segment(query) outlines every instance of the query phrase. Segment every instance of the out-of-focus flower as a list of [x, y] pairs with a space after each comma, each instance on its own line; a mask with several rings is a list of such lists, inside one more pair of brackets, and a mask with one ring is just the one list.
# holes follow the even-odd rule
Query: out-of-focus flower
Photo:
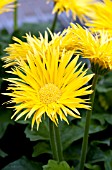
[[[92, 90], [88, 89], [92, 86], [90, 85], [84, 87], [93, 76], [93, 74], [87, 75], [86, 76], [87, 70], [83, 71], [84, 64], [82, 67], [80, 62], [77, 66], [77, 63], [79, 56], [76, 56], [71, 62], [71, 58], [73, 54], [73, 51], [65, 52], [64, 49], [60, 54], [60, 47], [55, 48], [52, 46], [48, 46], [47, 49], [43, 48], [43, 53], [41, 53], [35, 48], [36, 53], [32, 54], [29, 50], [26, 57], [26, 61], [22, 58], [18, 61], [18, 65], [8, 72], [18, 77], [16, 78], [11, 78], [5, 79], [11, 83], [7, 90], [10, 90], [10, 92], [4, 94], [12, 97], [9, 103], [14, 103], [14, 106], [15, 112], [12, 118], [17, 115], [16, 120], [20, 119], [22, 116], [26, 115], [25, 119], [32, 117], [32, 129], [36, 121], [38, 130], [39, 125], [42, 120], [42, 116], [47, 115], [57, 126], [58, 122], [58, 116], [62, 120], [66, 121], [68, 124], [67, 115], [69, 115], [80, 119], [80, 114], [78, 108], [90, 109], [90, 106], [88, 104], [88, 100], [81, 96], [84, 96], [92, 93]], [[61, 54], [61, 58], [60, 55]]]
[[65, 11], [67, 14], [68, 15], [71, 10], [72, 14], [72, 15], [75, 20], [76, 18], [76, 16], [78, 16], [80, 20], [85, 20], [86, 13], [90, 12], [91, 8], [90, 7], [92, 3], [93, 5], [94, 1], [95, 0], [65, 0], [67, 1], [63, 0], [51, 0], [55, 2], [54, 3], [53, 13], [58, 12], [59, 14]]
[[[97, 66], [96, 70], [99, 72], [99, 71], [112, 70], [112, 39], [110, 38], [108, 38], [108, 33], [101, 32], [101, 34], [97, 34], [93, 35], [92, 34], [88, 29], [85, 29], [79, 25], [71, 24], [72, 27], [68, 29], [72, 34], [72, 39], [78, 39], [77, 48], [77, 50], [81, 50], [78, 52], [81, 53], [83, 57], [87, 58], [91, 61], [92, 65]], [[75, 48], [76, 48], [76, 47], [72, 47]]]
[[95, 31], [101, 32], [101, 31], [105, 32], [103, 31], [107, 32], [107, 31], [109, 32], [109, 36], [112, 36], [112, 1], [110, 0], [103, 0], [103, 2], [99, 2], [91, 6], [91, 10], [94, 12], [90, 13], [89, 14], [90, 21], [89, 19], [88, 22], [85, 24], [90, 27], [91, 30], [97, 32]]
[[13, 4], [10, 4], [16, 1], [14, 0], [1, 0], [0, 3], [0, 14], [5, 13], [3, 12], [8, 12], [12, 10], [13, 10], [14, 6]]

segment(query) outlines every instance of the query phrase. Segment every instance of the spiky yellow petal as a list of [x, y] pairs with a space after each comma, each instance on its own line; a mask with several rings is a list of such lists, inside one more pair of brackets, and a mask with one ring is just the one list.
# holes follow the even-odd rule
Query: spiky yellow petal
[[14, 5], [10, 5], [14, 2], [16, 1], [14, 0], [1, 0], [0, 3], [0, 14], [2, 14], [2, 13], [11, 11], [14, 7]]
[[[33, 38], [30, 34], [28, 35], [27, 33], [25, 37], [24, 37], [26, 40], [26, 42], [22, 41], [19, 39], [15, 37], [13, 37], [13, 39], [15, 42], [14, 44], [10, 44], [5, 50], [8, 56], [3, 57], [2, 59], [6, 64], [5, 63], [4, 67], [8, 67], [13, 65], [17, 65], [19, 61], [21, 58], [25, 60], [27, 60], [27, 55], [30, 53], [34, 55], [38, 55], [37, 52], [38, 52], [40, 56], [41, 56], [45, 55], [46, 51], [49, 46], [52, 46], [53, 48], [60, 47], [60, 52], [61, 54], [64, 48], [66, 52], [67, 51], [71, 50], [75, 52], [76, 48], [73, 49], [72, 47], [76, 45], [78, 40], [77, 39], [73, 40], [73, 44], [71, 47], [71, 41], [70, 37], [71, 33], [67, 34], [67, 29], [65, 29], [62, 33], [52, 34], [52, 33], [48, 28], [48, 31], [47, 33], [46, 31], [44, 37], [43, 37], [40, 32], [40, 37], [38, 38], [37, 39], [34, 35]], [[51, 37], [51, 41], [48, 41], [48, 33], [49, 32]]]
[[99, 2], [98, 2], [95, 4], [91, 6], [91, 10], [92, 12], [88, 14], [89, 19], [90, 18], [87, 22], [86, 25], [90, 27], [91, 30], [97, 32], [95, 31], [99, 32], [104, 31], [102, 32], [106, 31], [107, 32], [108, 30], [109, 36], [112, 36], [112, 1], [110, 0], [104, 0]]
[[78, 16], [80, 20], [84, 20], [86, 19], [85, 15], [86, 17], [86, 13], [90, 12], [90, 4], [93, 4], [94, 1], [92, 0], [65, 0], [67, 1], [63, 0], [51, 0], [55, 2], [54, 3], [53, 13], [58, 12], [59, 14], [65, 11], [67, 14], [68, 15], [71, 10], [72, 14], [72, 15], [75, 20], [76, 18], [76, 16]]
[[[108, 37], [108, 32], [102, 32], [99, 34], [95, 34], [93, 35], [88, 29], [84, 28], [79, 25], [74, 25], [76, 24], [71, 23], [71, 28], [68, 29], [68, 32], [71, 32], [72, 36], [71, 44], [72, 46], [72, 40], [77, 39], [78, 39], [77, 44], [77, 50], [81, 53], [83, 57], [88, 58], [91, 62], [92, 63], [97, 66], [98, 64], [99, 69], [108, 70], [112, 70], [112, 39]], [[76, 48], [74, 45], [73, 49]]]
[[8, 45], [10, 46], [5, 49], [5, 50], [9, 56], [7, 58], [7, 56], [2, 58], [6, 64], [5, 63], [4, 67], [8, 67], [14, 65], [16, 65], [18, 61], [19, 61], [21, 57], [22, 58], [25, 60], [26, 60], [26, 57], [29, 52], [35, 55], [36, 55], [36, 51], [40, 52], [40, 55], [42, 55], [42, 52], [43, 48], [47, 48], [48, 44], [48, 40], [44, 39], [40, 33], [40, 39], [37, 39], [34, 35], [33, 37], [30, 35], [26, 34], [26, 37], [23, 38], [26, 38], [27, 42], [24, 42], [19, 39], [15, 37], [13, 37], [13, 39], [16, 43]]

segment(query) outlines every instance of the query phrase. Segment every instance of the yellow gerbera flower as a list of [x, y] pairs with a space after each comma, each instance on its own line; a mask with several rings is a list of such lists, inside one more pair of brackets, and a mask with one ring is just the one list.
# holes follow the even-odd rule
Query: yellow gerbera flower
[[91, 27], [91, 28], [92, 31], [96, 31], [101, 32], [102, 30], [104, 31], [108, 31], [110, 36], [112, 36], [112, 1], [110, 0], [103, 0], [103, 2], [99, 2], [99, 3], [93, 5], [91, 8], [93, 12], [88, 14], [90, 15], [89, 16], [90, 20], [88, 20], [87, 24], [86, 22], [87, 26]]
[[[38, 38], [37, 39], [34, 35], [33, 37], [30, 35], [26, 34], [26, 36], [24, 37], [26, 40], [26, 42], [24, 42], [19, 39], [15, 37], [13, 37], [13, 39], [15, 42], [14, 44], [10, 44], [5, 50], [8, 55], [8, 56], [2, 58], [2, 59], [6, 64], [5, 63], [4, 67], [8, 67], [17, 64], [19, 59], [21, 58], [25, 60], [28, 53], [30, 52], [35, 55], [37, 51], [41, 53], [41, 54], [47, 50], [48, 46], [51, 46], [55, 48], [55, 47], [60, 46], [60, 52], [64, 51], [62, 50], [64, 49], [68, 50], [72, 49], [70, 41], [71, 43], [70, 35], [66, 35], [67, 31], [67, 29], [66, 29], [61, 33], [57, 33], [52, 34], [52, 33], [49, 29], [47, 33], [45, 30], [45, 33], [44, 38], [40, 33], [40, 37]], [[48, 40], [48, 32], [49, 32], [51, 37], [51, 41]], [[77, 43], [75, 38], [73, 45]], [[70, 47], [69, 45], [70, 43]], [[74, 49], [75, 51], [75, 48]]]
[[14, 44], [10, 44], [5, 50], [8, 55], [8, 56], [3, 57], [2, 59], [6, 64], [5, 63], [4, 67], [8, 67], [14, 65], [16, 65], [17, 64], [19, 59], [22, 58], [24, 60], [26, 60], [26, 57], [29, 52], [31, 52], [31, 53], [36, 55], [36, 51], [39, 51], [41, 53], [43, 50], [44, 47], [44, 52], [46, 48], [47, 50], [48, 42], [48, 35], [46, 31], [45, 34], [45, 39], [40, 33], [40, 37], [38, 38], [37, 39], [34, 35], [33, 37], [30, 35], [26, 34], [26, 36], [24, 37], [26, 40], [26, 42], [22, 41], [19, 39], [15, 37], [13, 37], [13, 39], [15, 42]]
[[11, 83], [7, 90], [12, 90], [12, 92], [4, 94], [12, 97], [10, 103], [14, 103], [15, 112], [12, 118], [17, 114], [16, 120], [20, 119], [22, 116], [26, 115], [25, 119], [32, 117], [32, 129], [36, 121], [37, 125], [37, 130], [40, 123], [43, 115], [47, 115], [57, 126], [58, 122], [58, 115], [60, 119], [66, 121], [68, 124], [67, 115], [69, 115], [80, 119], [80, 112], [76, 109], [81, 108], [90, 109], [87, 100], [81, 97], [92, 93], [92, 90], [88, 89], [92, 86], [90, 85], [84, 87], [93, 76], [93, 74], [87, 75], [86, 76], [87, 70], [83, 71], [84, 65], [79, 68], [80, 64], [77, 65], [77, 61], [79, 56], [75, 57], [72, 61], [70, 61], [73, 54], [73, 52], [67, 52], [63, 51], [60, 58], [60, 52], [59, 47], [55, 48], [49, 46], [42, 55], [37, 51], [35, 56], [30, 51], [27, 55], [27, 60], [26, 62], [21, 58], [18, 63], [19, 65], [12, 69], [13, 70], [8, 72], [18, 77], [16, 78], [8, 78], [7, 81], [11, 82]]
[[13, 8], [15, 6], [10, 4], [16, 1], [14, 0], [1, 0], [0, 3], [0, 14], [2, 14], [2, 13], [11, 11]]
[[73, 18], [76, 19], [76, 15], [77, 16], [80, 18], [78, 19], [85, 20], [85, 16], [87, 12], [88, 13], [90, 10], [90, 4], [93, 4], [93, 0], [65, 0], [67, 1], [63, 0], [53, 0], [54, 2], [54, 6], [53, 13], [58, 12], [59, 14], [65, 11], [68, 15], [69, 11], [73, 12], [72, 13]]
[[83, 57], [88, 58], [89, 58], [92, 64], [99, 66], [99, 69], [103, 71], [104, 70], [112, 70], [112, 39], [109, 39], [108, 37], [108, 33], [101, 32], [101, 34], [97, 35], [99, 34], [92, 35], [92, 33], [87, 29], [85, 29], [79, 25], [71, 24], [72, 28], [69, 28], [68, 31], [72, 32], [72, 39], [77, 39], [79, 40], [77, 44], [77, 50], [81, 50], [80, 51]]

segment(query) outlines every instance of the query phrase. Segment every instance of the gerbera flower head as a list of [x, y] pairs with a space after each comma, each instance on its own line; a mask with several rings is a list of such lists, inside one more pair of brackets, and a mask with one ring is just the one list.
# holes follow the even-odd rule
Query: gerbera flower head
[[7, 90], [11, 90], [13, 91], [5, 94], [11, 97], [10, 103], [16, 104], [12, 107], [16, 110], [12, 118], [16, 116], [16, 120], [20, 119], [22, 116], [26, 115], [25, 120], [28, 118], [32, 118], [32, 129], [36, 121], [38, 130], [39, 125], [42, 120], [42, 116], [48, 116], [57, 126], [58, 122], [58, 118], [67, 122], [68, 123], [67, 115], [69, 115], [80, 119], [80, 114], [78, 110], [80, 108], [90, 109], [87, 99], [82, 98], [82, 96], [87, 95], [92, 93], [92, 90], [88, 89], [92, 86], [90, 85], [84, 86], [93, 76], [93, 74], [87, 75], [86, 76], [87, 70], [83, 71], [83, 67], [80, 62], [77, 66], [77, 63], [79, 56], [76, 56], [71, 62], [71, 58], [73, 54], [72, 50], [66, 53], [64, 49], [60, 56], [60, 51], [59, 47], [55, 48], [49, 46], [46, 51], [41, 54], [37, 51], [35, 55], [30, 52], [27, 54], [26, 61], [22, 58], [18, 61], [18, 65], [8, 72], [18, 77], [14, 78], [10, 78], [6, 79], [11, 83]]
[[[31, 36], [31, 34], [24, 36], [25, 40], [26, 40], [25, 42], [15, 37], [13, 37], [13, 41], [14, 39], [15, 43], [9, 45], [5, 50], [7, 54], [8, 55], [2, 58], [2, 59], [6, 64], [5, 63], [4, 67], [8, 67], [17, 64], [19, 59], [22, 58], [25, 60], [26, 60], [26, 57], [29, 52], [33, 54], [34, 55], [36, 55], [37, 51], [41, 54], [47, 50], [48, 46], [52, 46], [53, 48], [57, 48], [55, 47], [60, 46], [60, 53], [64, 50], [62, 49], [66, 49], [66, 51], [71, 50], [73, 50], [73, 48], [71, 46], [71, 42], [70, 44], [71, 40], [73, 44], [72, 46], [74, 46], [75, 47], [75, 44], [77, 44], [77, 40], [76, 39], [72, 41], [72, 37], [71, 38], [71, 33], [66, 33], [68, 32], [66, 28], [62, 33], [55, 33], [53, 34], [48, 28], [48, 32], [46, 31], [45, 30], [45, 34], [46, 35], [42, 36], [41, 32], [39, 38], [34, 37], [36, 36]], [[51, 41], [49, 41], [49, 35], [48, 35], [49, 33], [51, 37]], [[74, 47], [74, 53], [76, 49], [76, 47], [75, 49]]]
[[93, 67], [93, 70], [95, 73], [102, 74], [106, 71], [111, 70], [112, 70], [112, 39], [110, 38], [108, 38], [108, 33], [104, 32], [102, 32], [99, 34], [95, 34], [93, 35], [89, 30], [85, 28], [85, 29], [79, 25], [71, 24], [72, 28], [68, 28], [70, 29], [68, 30], [72, 32], [72, 39], [78, 38], [77, 39], [79, 40], [77, 45], [78, 51], [79, 49], [81, 53], [84, 58], [88, 58], [91, 62]]
[[17, 64], [19, 59], [22, 58], [24, 59], [22, 60], [26, 60], [26, 57], [29, 52], [35, 55], [37, 51], [41, 53], [43, 50], [44, 47], [44, 53], [46, 48], [47, 50], [48, 42], [48, 35], [46, 31], [45, 33], [45, 39], [40, 33], [40, 37], [38, 38], [37, 39], [34, 35], [32, 38], [31, 34], [26, 34], [26, 36], [24, 36], [24, 37], [26, 41], [26, 42], [23, 41], [15, 37], [13, 37], [13, 41], [14, 39], [15, 43], [9, 45], [9, 47], [8, 47], [3, 51], [7, 51], [6, 52], [8, 56], [3, 57], [2, 59], [6, 64], [5, 63], [4, 67], [8, 67], [14, 65], [16, 65]]
[[14, 0], [1, 0], [0, 3], [0, 14], [2, 14], [2, 13], [11, 11], [14, 7], [15, 6], [10, 4], [16, 1]]
[[89, 12], [89, 16], [90, 20], [87, 21], [86, 25], [90, 27], [91, 30], [97, 32], [95, 31], [100, 32], [102, 31], [105, 32], [103, 31], [107, 32], [107, 31], [109, 32], [109, 36], [112, 36], [112, 1], [110, 0], [103, 0], [103, 2], [99, 2], [91, 6], [91, 10], [94, 12], [90, 13]]
[[54, 4], [53, 13], [58, 12], [59, 14], [65, 11], [67, 14], [68, 15], [71, 10], [72, 14], [72, 15], [75, 20], [77, 15], [78, 16], [80, 20], [85, 20], [85, 18], [86, 12], [87, 14], [90, 10], [90, 5], [93, 4], [93, 0], [77, 0], [79, 1], [73, 0], [65, 0], [67, 1], [63, 0], [53, 0], [54, 2]]

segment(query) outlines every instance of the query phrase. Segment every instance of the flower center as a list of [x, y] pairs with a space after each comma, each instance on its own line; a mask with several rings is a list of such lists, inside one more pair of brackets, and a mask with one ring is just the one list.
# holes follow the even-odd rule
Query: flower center
[[61, 90], [55, 85], [51, 83], [47, 83], [49, 84], [45, 84], [45, 86], [41, 87], [39, 91], [40, 101], [45, 104], [49, 104], [53, 102], [55, 102], [60, 98], [61, 94]]

